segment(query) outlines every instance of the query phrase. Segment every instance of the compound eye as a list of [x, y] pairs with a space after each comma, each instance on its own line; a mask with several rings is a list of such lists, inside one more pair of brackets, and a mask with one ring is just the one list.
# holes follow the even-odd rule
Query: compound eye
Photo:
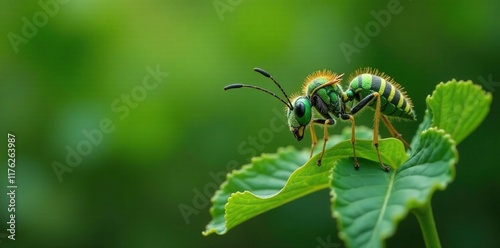
[[297, 104], [296, 102], [294, 110], [296, 115], [296, 116], [300, 118], [304, 116], [305, 112], [305, 104], [301, 101], [297, 101]]
[[294, 106], [294, 115], [298, 123], [303, 126], [308, 125], [311, 119], [311, 106], [309, 100], [306, 98], [300, 98], [295, 101]]

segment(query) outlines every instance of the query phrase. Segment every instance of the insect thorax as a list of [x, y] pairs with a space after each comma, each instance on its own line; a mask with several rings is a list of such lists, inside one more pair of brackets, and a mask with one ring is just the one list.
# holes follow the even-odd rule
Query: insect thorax
[[343, 91], [340, 85], [336, 84], [324, 86], [321, 86], [329, 81], [325, 78], [317, 78], [308, 84], [306, 93], [309, 97], [314, 107], [321, 113], [333, 113], [336, 117], [341, 112], [342, 108], [342, 97]]

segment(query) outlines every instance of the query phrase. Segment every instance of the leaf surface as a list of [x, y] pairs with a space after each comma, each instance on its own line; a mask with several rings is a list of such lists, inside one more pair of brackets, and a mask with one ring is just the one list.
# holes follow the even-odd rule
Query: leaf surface
[[[213, 219], [207, 226], [203, 234], [207, 235], [212, 233], [223, 234], [232, 228], [253, 217], [308, 194], [329, 187], [331, 170], [337, 160], [352, 156], [352, 145], [347, 139], [350, 135], [350, 129], [345, 129], [342, 135], [332, 136], [329, 141], [330, 146], [336, 144], [326, 150], [321, 167], [316, 165], [319, 154], [309, 159], [309, 152], [305, 150], [300, 152], [290, 147], [279, 150], [277, 154], [265, 154], [261, 157], [253, 159], [251, 164], [245, 165], [242, 169], [229, 174], [227, 180], [212, 199], [213, 205], [211, 211]], [[392, 138], [379, 140], [380, 149], [383, 154], [392, 154], [388, 156], [382, 156], [383, 162], [395, 168], [404, 162], [407, 157], [402, 144], [399, 140]], [[377, 161], [377, 157], [370, 138], [364, 140], [357, 140], [356, 149], [358, 157]], [[357, 128], [359, 137], [371, 138], [372, 131], [366, 128]], [[383, 172], [377, 162], [373, 167]], [[362, 169], [370, 165], [361, 163]], [[353, 162], [350, 167], [354, 171]]]
[[333, 170], [331, 185], [333, 198], [332, 205], [332, 214], [338, 219], [339, 235], [346, 243], [348, 247], [383, 247], [383, 240], [395, 233], [398, 223], [412, 209], [420, 206], [430, 200], [433, 193], [436, 189], [443, 189], [453, 180], [455, 173], [454, 165], [457, 161], [458, 155], [453, 141], [450, 136], [443, 131], [432, 128], [422, 133], [419, 144], [408, 160], [396, 170], [386, 173], [376, 168], [377, 162], [365, 161], [374, 165], [366, 166], [360, 171], [353, 171], [350, 165], [350, 161], [345, 160], [337, 164]]

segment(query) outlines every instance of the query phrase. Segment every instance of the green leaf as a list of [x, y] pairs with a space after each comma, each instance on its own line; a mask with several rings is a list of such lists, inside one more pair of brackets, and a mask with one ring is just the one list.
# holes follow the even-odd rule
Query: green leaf
[[[211, 212], [213, 219], [207, 226], [204, 235], [214, 233], [221, 234], [249, 219], [300, 197], [328, 187], [332, 168], [338, 159], [352, 156], [352, 147], [349, 141], [351, 131], [349, 127], [343, 131], [342, 135], [332, 136], [328, 142], [329, 146], [335, 145], [327, 149], [324, 156], [322, 166], [318, 167], [316, 164], [319, 154], [314, 155], [308, 162], [309, 152], [307, 150], [299, 152], [292, 148], [280, 149], [277, 154], [265, 154], [260, 158], [253, 158], [251, 165], [246, 165], [240, 170], [229, 175], [226, 181], [212, 199], [213, 205]], [[403, 145], [399, 140], [392, 138], [379, 140], [379, 147], [382, 152], [382, 161], [396, 169], [407, 157]], [[358, 157], [378, 161], [371, 139], [372, 131], [366, 128], [360, 127], [356, 131], [357, 137], [370, 138], [365, 140], [357, 140], [356, 149]], [[381, 171], [378, 163], [372, 166]], [[361, 170], [368, 166], [361, 162]], [[350, 167], [354, 171], [353, 162]], [[301, 164], [305, 165], [297, 169]]]
[[331, 182], [332, 194], [332, 214], [338, 219], [339, 235], [346, 243], [348, 247], [383, 247], [383, 240], [394, 234], [399, 221], [405, 217], [411, 209], [420, 207], [428, 202], [436, 189], [444, 189], [453, 180], [455, 173], [454, 165], [458, 159], [458, 155], [454, 142], [449, 135], [442, 130], [432, 128], [423, 132], [418, 143], [409, 159], [397, 169], [386, 173], [376, 168], [377, 162], [361, 161], [367, 164], [359, 171], [352, 170], [352, 160], [341, 160], [333, 169], [333, 174]]
[[212, 198], [213, 205], [210, 210], [212, 217], [212, 221], [207, 225], [206, 230], [202, 234], [206, 236], [212, 233], [223, 234], [229, 229], [249, 218], [251, 213], [240, 216], [236, 216], [230, 219], [226, 222], [226, 207], [230, 207], [232, 204], [227, 204], [230, 197], [231, 199], [234, 192], [249, 190], [253, 191], [257, 195], [263, 196], [276, 194], [282, 189], [292, 172], [308, 160], [309, 155], [306, 151], [300, 152], [292, 147], [288, 147], [279, 149], [277, 154], [263, 154], [262, 157], [252, 158], [252, 163], [244, 166], [239, 170], [234, 171], [228, 175], [226, 180]]
[[444, 84], [439, 84], [431, 96], [427, 97], [427, 108], [423, 120], [412, 142], [412, 152], [408, 160], [401, 142], [393, 138], [379, 140], [379, 145], [382, 161], [393, 168], [389, 173], [380, 170], [378, 159], [371, 140], [373, 131], [362, 127], [357, 128], [356, 151], [362, 168], [357, 172], [353, 167], [352, 154], [352, 147], [349, 141], [351, 130], [346, 128], [342, 134], [330, 137], [321, 168], [316, 165], [321, 144], [316, 147], [315, 156], [308, 160], [309, 154], [308, 150], [298, 151], [290, 147], [280, 149], [277, 154], [265, 154], [259, 158], [253, 158], [251, 163], [228, 175], [227, 181], [223, 183], [212, 199], [213, 205], [210, 211], [213, 218], [202, 234], [207, 235], [213, 233], [222, 234], [249, 219], [305, 195], [327, 187], [331, 187], [333, 216], [338, 219], [339, 235], [349, 247], [384, 247], [384, 240], [395, 233], [398, 223], [411, 211], [417, 214], [428, 247], [440, 246], [439, 240], [432, 215], [430, 200], [436, 189], [445, 189], [455, 176], [455, 165], [458, 160], [456, 145], [478, 127], [488, 113], [491, 102], [491, 95], [470, 82], [452, 80]]
[[412, 143], [412, 147], [418, 139], [421, 132], [431, 127], [437, 127], [444, 130], [451, 135], [457, 144], [458, 144], [466, 137], [477, 128], [484, 119], [488, 113], [492, 98], [491, 94], [484, 91], [479, 85], [475, 85], [470, 81], [460, 81], [452, 80], [445, 83], [438, 84], [432, 95], [426, 98], [427, 109], [423, 120]]

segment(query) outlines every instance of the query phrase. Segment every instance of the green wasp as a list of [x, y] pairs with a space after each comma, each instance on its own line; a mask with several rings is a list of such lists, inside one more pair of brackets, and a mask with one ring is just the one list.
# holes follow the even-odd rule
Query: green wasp
[[[323, 125], [324, 135], [322, 152], [317, 162], [320, 166], [323, 157], [328, 136], [327, 126], [335, 124], [334, 117], [350, 121], [352, 132], [350, 141], [352, 145], [355, 169], [359, 169], [359, 164], [356, 157], [355, 140], [355, 121], [353, 116], [365, 107], [369, 106], [375, 109], [373, 136], [372, 143], [376, 150], [381, 168], [385, 171], [389, 171], [389, 167], [383, 164], [380, 155], [378, 140], [379, 118], [382, 120], [392, 135], [401, 140], [409, 149], [409, 145], [396, 130], [387, 117], [416, 120], [416, 117], [411, 100], [401, 86], [395, 82], [391, 78], [375, 69], [367, 68], [357, 70], [349, 79], [349, 88], [344, 91], [340, 85], [343, 74], [339, 75], [327, 70], [317, 71], [308, 76], [304, 82], [302, 95], [291, 100], [277, 81], [267, 72], [259, 68], [254, 68], [255, 71], [272, 80], [278, 87], [285, 97], [286, 101], [267, 89], [252, 85], [242, 84], [233, 84], [226, 86], [224, 90], [240, 88], [251, 88], [268, 93], [287, 105], [287, 117], [290, 130], [298, 141], [303, 138], [306, 126], [309, 125], [312, 141], [310, 158], [312, 157], [314, 148], [318, 142], [314, 129], [313, 124]], [[320, 118], [313, 118], [313, 108], [319, 114]], [[358, 101], [354, 106], [349, 107], [345, 104], [354, 101]]]

